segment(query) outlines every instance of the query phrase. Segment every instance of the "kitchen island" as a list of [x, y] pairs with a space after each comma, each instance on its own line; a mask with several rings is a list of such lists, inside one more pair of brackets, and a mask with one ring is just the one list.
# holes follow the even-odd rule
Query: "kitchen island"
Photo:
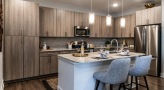
[[112, 60], [123, 58], [133, 58], [144, 55], [143, 53], [139, 53], [129, 52], [131, 53], [127, 56], [124, 56], [120, 55], [117, 53], [109, 54], [107, 59], [99, 59], [95, 57], [100, 57], [100, 54], [96, 53], [98, 52], [94, 52], [92, 53], [88, 53], [88, 56], [86, 57], [75, 57], [71, 55], [73, 54], [64, 54], [58, 55], [58, 79], [59, 77], [58, 84], [58, 90], [94, 90], [95, 83], [95, 79], [93, 77], [93, 73], [98, 71], [103, 70], [108, 68]]

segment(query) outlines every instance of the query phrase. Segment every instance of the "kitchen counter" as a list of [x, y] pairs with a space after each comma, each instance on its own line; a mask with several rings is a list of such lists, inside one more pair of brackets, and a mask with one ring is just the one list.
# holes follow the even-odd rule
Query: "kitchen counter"
[[[122, 58], [134, 58], [140, 56], [145, 55], [142, 53], [138, 53], [130, 52], [130, 56], [124, 56], [118, 55], [118, 53], [109, 54], [108, 57], [108, 59], [95, 59], [92, 57], [97, 57], [101, 56], [96, 52], [92, 52], [94, 53], [87, 53], [90, 54], [86, 57], [75, 57], [71, 55], [73, 54], [64, 54], [58, 55], [58, 90], [94, 90], [95, 84], [95, 79], [93, 77], [93, 73], [98, 72], [96, 71], [104, 70], [108, 68], [112, 60]], [[109, 90], [109, 86], [106, 87], [106, 90]], [[133, 61], [135, 59], [132, 59], [132, 60]], [[98, 89], [101, 90], [103, 89]]]
[[95, 59], [96, 57], [100, 57], [100, 54], [98, 52], [94, 52], [92, 53], [86, 53], [89, 55], [86, 57], [75, 57], [71, 54], [63, 54], [57, 56], [60, 58], [58, 59], [63, 58], [71, 63], [75, 64], [82, 63], [86, 63], [97, 62], [110, 60], [124, 58], [130, 58], [144, 55], [146, 54], [140, 53], [130, 52], [130, 54], [126, 56], [121, 55], [118, 53], [113, 53], [108, 55], [107, 58], [108, 59]]
[[51, 48], [53, 49], [41, 50], [38, 52], [49, 52], [62, 51], [76, 51], [76, 49], [72, 49], [64, 48]]

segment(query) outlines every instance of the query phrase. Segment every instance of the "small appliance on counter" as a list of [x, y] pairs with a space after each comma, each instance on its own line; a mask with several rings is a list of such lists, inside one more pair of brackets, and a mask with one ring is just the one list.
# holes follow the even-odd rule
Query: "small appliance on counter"
[[87, 49], [87, 42], [82, 40], [83, 41], [73, 41], [72, 44], [72, 48], [81, 48], [82, 43], [83, 44], [85, 49]]
[[90, 28], [88, 27], [78, 26], [74, 26], [74, 36], [77, 37], [89, 37], [90, 35]]

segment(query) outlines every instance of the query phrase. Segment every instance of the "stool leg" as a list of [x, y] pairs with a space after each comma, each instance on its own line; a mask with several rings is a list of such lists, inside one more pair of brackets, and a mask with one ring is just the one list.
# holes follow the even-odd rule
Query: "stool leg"
[[119, 90], [120, 90], [122, 86], [122, 82], [119, 86]]
[[125, 84], [123, 82], [123, 86], [124, 90], [126, 90]]
[[113, 86], [114, 85], [110, 84], [110, 90], [113, 90]]
[[144, 78], [147, 90], [149, 90], [149, 89], [148, 85], [147, 80], [145, 75]]
[[96, 80], [95, 89], [93, 90], [98, 90], [99, 85], [100, 81], [98, 80]]
[[131, 76], [131, 81], [130, 86], [130, 90], [132, 90], [132, 86], [133, 80], [133, 76]]
[[135, 78], [136, 86], [136, 90], [138, 90], [138, 80], [136, 76]]

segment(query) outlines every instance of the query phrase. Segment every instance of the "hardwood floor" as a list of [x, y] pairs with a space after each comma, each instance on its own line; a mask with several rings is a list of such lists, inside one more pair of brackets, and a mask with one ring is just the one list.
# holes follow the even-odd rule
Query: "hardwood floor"
[[[5, 86], [4, 90], [49, 90], [45, 88], [41, 80], [32, 80], [33, 81], [18, 82], [20, 83], [9, 84], [5, 85]], [[161, 78], [148, 76], [147, 77], [149, 88], [149, 90], [164, 90], [164, 78]], [[144, 79], [142, 78], [140, 78], [140, 84], [146, 85], [144, 83]], [[139, 87], [139, 90], [145, 90], [147, 89], [143, 87]], [[49, 78], [47, 79], [51, 79], [53, 78]], [[135, 90], [135, 89], [136, 88], [132, 89]]]

